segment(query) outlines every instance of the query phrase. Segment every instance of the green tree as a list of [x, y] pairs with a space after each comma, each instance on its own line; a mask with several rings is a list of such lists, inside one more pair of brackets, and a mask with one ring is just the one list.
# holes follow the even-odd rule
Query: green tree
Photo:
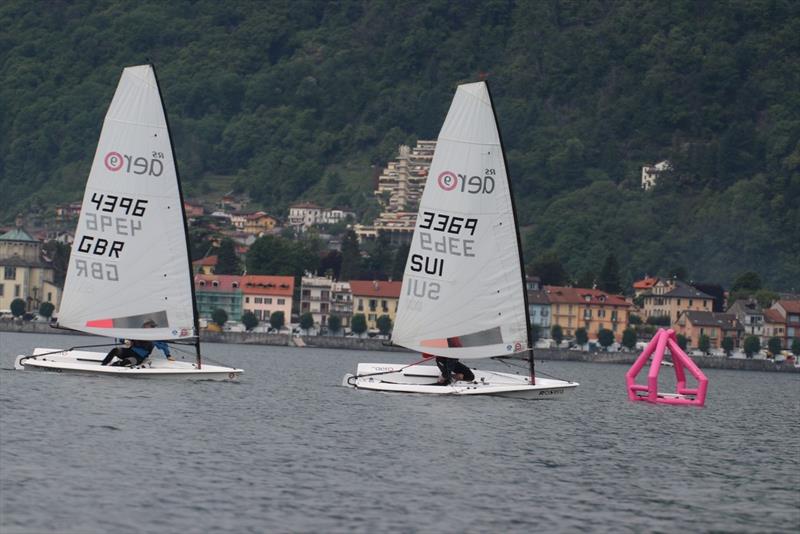
[[606, 258], [603, 265], [599, 279], [599, 288], [604, 291], [613, 294], [618, 294], [622, 293], [622, 288], [619, 271], [619, 266], [615, 255], [611, 252]]
[[387, 335], [391, 332], [392, 328], [392, 322], [389, 316], [384, 314], [378, 317], [376, 321], [377, 328], [382, 335]]
[[782, 347], [782, 343], [780, 338], [776, 337], [771, 337], [768, 341], [767, 347], [769, 351], [773, 356], [778, 355], [781, 351]]
[[221, 241], [217, 256], [218, 254], [217, 263], [215, 270], [215, 274], [230, 275], [237, 275], [241, 273], [240, 263], [235, 251], [235, 244], [233, 240], [229, 238], [225, 238]]
[[539, 276], [543, 285], [552, 285], [561, 286], [565, 284], [569, 278], [568, 274], [562, 264], [558, 256], [553, 253], [549, 253], [543, 255], [533, 262], [528, 270], [533, 275]]
[[393, 280], [402, 280], [410, 248], [408, 244], [402, 244], [396, 249], [390, 275]]
[[212, 321], [218, 325], [218, 326], [223, 327], [228, 319], [228, 314], [224, 309], [218, 308], [212, 312]]
[[575, 339], [577, 344], [583, 346], [588, 342], [588, 334], [586, 328], [582, 327], [575, 330]]
[[241, 321], [245, 327], [247, 331], [252, 331], [259, 323], [259, 321], [255, 314], [251, 311], [245, 311], [241, 318]]
[[18, 318], [25, 314], [26, 310], [26, 304], [24, 300], [19, 298], [16, 298], [11, 302], [10, 307], [11, 312], [14, 317]]
[[356, 279], [359, 275], [360, 270], [361, 258], [359, 245], [357, 237], [353, 230], [348, 230], [342, 242], [342, 255], [341, 272], [340, 276], [342, 281], [348, 281], [352, 279]]
[[53, 281], [56, 285], [63, 286], [65, 281], [67, 269], [69, 262], [71, 249], [67, 244], [51, 240], [47, 242], [43, 245], [43, 253], [45, 257], [49, 259], [50, 266], [54, 269]]
[[607, 350], [610, 345], [614, 343], [614, 334], [612, 330], [606, 329], [600, 329], [598, 332], [598, 343], [602, 346], [604, 350]]
[[367, 324], [366, 317], [362, 314], [354, 314], [351, 321], [351, 331], [356, 334], [360, 336], [367, 331]]
[[44, 317], [49, 319], [53, 313], [55, 308], [53, 304], [49, 302], [41, 302], [38, 312], [40, 316]]
[[724, 337], [721, 342], [721, 347], [725, 352], [726, 356], [730, 356], [730, 355], [734, 348], [734, 342], [733, 338], [729, 337]]
[[560, 325], [556, 324], [551, 327], [551, 338], [555, 341], [557, 345], [560, 345], [563, 339], [563, 331]]
[[733, 291], [745, 290], [751, 292], [757, 291], [762, 288], [762, 284], [760, 276], [756, 272], [748, 271], [738, 276], [731, 289]]
[[791, 352], [796, 356], [800, 356], [800, 338], [794, 338], [791, 345]]
[[630, 315], [629, 313], [629, 324], [632, 325], [641, 325], [642, 323], [641, 317], [639, 315], [631, 313]]
[[277, 311], [271, 313], [269, 318], [270, 326], [274, 329], [279, 332], [283, 327], [285, 323], [285, 316], [283, 311]]
[[334, 334], [340, 331], [342, 324], [342, 320], [339, 316], [335, 315], [330, 315], [328, 318], [328, 330]]
[[307, 336], [309, 330], [314, 326], [314, 322], [313, 315], [309, 312], [304, 312], [300, 317], [299, 325], [301, 329], [305, 330]]
[[698, 341], [698, 349], [705, 354], [707, 354], [710, 348], [710, 339], [706, 334], [701, 334]]
[[633, 350], [636, 346], [637, 338], [637, 334], [634, 328], [626, 328], [623, 332], [622, 341], [622, 345], [629, 349], [629, 350]]
[[654, 315], [656, 316], [651, 316], [647, 318], [646, 323], [651, 325], [660, 326], [670, 326], [671, 323], [669, 315]]
[[541, 326], [537, 324], [532, 324], [531, 327], [531, 338], [533, 343], [535, 343], [540, 339], [541, 335]]
[[757, 336], [751, 336], [753, 335], [745, 337], [743, 348], [747, 358], [752, 358], [752, 356], [760, 351], [761, 347], [759, 339]]
[[596, 278], [597, 278], [593, 272], [589, 270], [582, 272], [580, 277], [576, 280], [575, 285], [580, 288], [593, 288], [596, 283]]
[[677, 343], [682, 350], [686, 351], [687, 349], [688, 343], [688, 339], [682, 334], [677, 334], [676, 339]]

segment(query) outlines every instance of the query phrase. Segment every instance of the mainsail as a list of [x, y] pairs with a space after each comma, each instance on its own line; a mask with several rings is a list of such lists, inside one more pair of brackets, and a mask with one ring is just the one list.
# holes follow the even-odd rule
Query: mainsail
[[[194, 330], [195, 318], [182, 202], [175, 162], [160, 93], [152, 65], [125, 68], [106, 116], [86, 187], [67, 274], [59, 315], [59, 326], [110, 337], [154, 340], [188, 338], [196, 335]], [[147, 321], [154, 321], [156, 328], [143, 328]]]
[[483, 358], [523, 352], [528, 349], [529, 339], [523, 280], [514, 210], [499, 133], [489, 92], [484, 81], [459, 86], [440, 133], [421, 201], [404, 277], [392, 339], [395, 343], [416, 351], [454, 358]]

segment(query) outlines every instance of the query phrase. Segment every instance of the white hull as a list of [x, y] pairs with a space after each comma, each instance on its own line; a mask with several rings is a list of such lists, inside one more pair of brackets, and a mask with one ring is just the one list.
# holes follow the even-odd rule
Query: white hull
[[360, 363], [357, 368], [357, 375], [346, 374], [343, 380], [343, 385], [360, 389], [388, 392], [448, 395], [487, 395], [531, 399], [546, 399], [561, 398], [579, 385], [578, 383], [537, 377], [534, 385], [530, 385], [529, 377], [507, 373], [472, 369], [476, 379], [472, 382], [455, 382], [448, 386], [434, 385], [440, 375], [438, 368], [432, 365], [419, 365]]
[[204, 364], [198, 370], [196, 364], [180, 361], [170, 361], [159, 354], [152, 358], [148, 358], [143, 364], [135, 367], [101, 366], [100, 364], [106, 354], [94, 352], [75, 350], [58, 352], [58, 349], [35, 348], [33, 357], [18, 356], [15, 361], [15, 369], [20, 369], [60, 372], [70, 372], [100, 375], [132, 377], [163, 378], [184, 378], [206, 380], [234, 380], [244, 371], [240, 369]]

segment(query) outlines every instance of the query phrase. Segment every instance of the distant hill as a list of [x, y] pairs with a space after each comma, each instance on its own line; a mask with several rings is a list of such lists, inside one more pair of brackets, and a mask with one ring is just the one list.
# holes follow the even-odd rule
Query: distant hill
[[[609, 250], [618, 256], [625, 280], [681, 265], [693, 278], [729, 284], [740, 271], [758, 270], [766, 284], [777, 289], [800, 289], [800, 4], [789, 0], [576, 2], [428, 1], [135, 2], [90, 0], [40, 3], [6, 0], [0, 6], [0, 222], [9, 222], [18, 211], [80, 197], [103, 118], [123, 66], [153, 61], [157, 67], [170, 117], [181, 171], [190, 191], [206, 191], [218, 183], [232, 184], [268, 209], [282, 210], [295, 199], [306, 199], [365, 210], [372, 196], [371, 164], [383, 165], [400, 143], [436, 136], [457, 83], [489, 77], [505, 142], [522, 224], [532, 230], [525, 236], [527, 260], [555, 251], [575, 277], [584, 270], [598, 272]], [[639, 192], [640, 166], [665, 159], [672, 161], [674, 170], [653, 192]]]

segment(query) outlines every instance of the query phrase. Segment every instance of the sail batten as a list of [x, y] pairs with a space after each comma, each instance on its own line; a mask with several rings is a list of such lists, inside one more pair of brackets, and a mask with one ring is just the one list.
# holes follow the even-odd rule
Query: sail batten
[[108, 109], [87, 183], [69, 264], [59, 316], [59, 324], [67, 328], [110, 337], [144, 339], [184, 339], [196, 336], [190, 270], [178, 178], [164, 110], [153, 68], [149, 64], [124, 69], [111, 104]]
[[392, 342], [411, 349], [436, 355], [457, 358], [483, 358], [523, 352], [528, 349], [528, 329], [524, 298], [521, 288], [522, 273], [516, 227], [506, 167], [490, 96], [484, 82], [459, 86], [441, 130], [423, 194], [406, 266]]

